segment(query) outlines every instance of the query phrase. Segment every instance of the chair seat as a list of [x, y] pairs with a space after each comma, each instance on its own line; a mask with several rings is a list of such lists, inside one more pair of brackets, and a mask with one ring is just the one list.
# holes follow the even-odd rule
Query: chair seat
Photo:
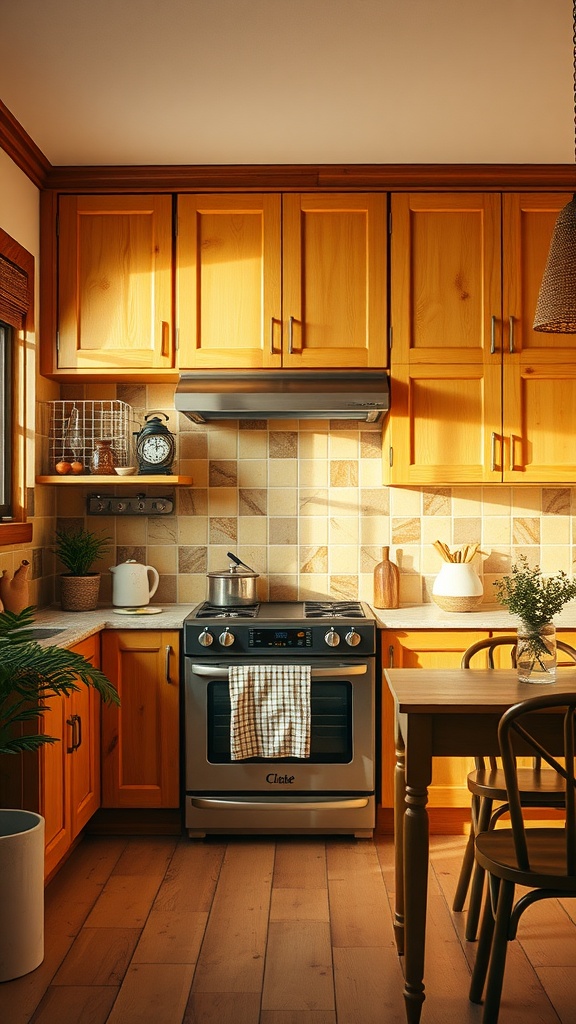
[[531, 870], [525, 870], [518, 868], [512, 829], [493, 829], [476, 835], [476, 858], [483, 868], [489, 872], [494, 872], [500, 877], [519, 885], [558, 890], [574, 893], [576, 877], [566, 875], [566, 834], [563, 828], [531, 828], [526, 830], [526, 837]]
[[[517, 772], [518, 784], [522, 802], [526, 805], [548, 805], [548, 800], [558, 806], [563, 806], [564, 802], [563, 780], [556, 772], [550, 769], [544, 769], [537, 771], [531, 768], [520, 768]], [[467, 778], [468, 789], [476, 795], [496, 800], [506, 800], [506, 786], [503, 769], [477, 769], [469, 774]]]

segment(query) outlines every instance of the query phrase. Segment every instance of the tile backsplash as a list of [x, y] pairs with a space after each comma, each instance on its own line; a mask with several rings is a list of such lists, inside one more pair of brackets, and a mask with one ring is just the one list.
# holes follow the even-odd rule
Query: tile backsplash
[[36, 601], [49, 604], [56, 594], [58, 567], [50, 550], [54, 526], [83, 526], [111, 537], [114, 552], [103, 561], [102, 601], [111, 600], [110, 566], [131, 557], [157, 568], [162, 581], [153, 602], [195, 603], [206, 598], [206, 572], [228, 567], [227, 551], [232, 551], [259, 573], [259, 595], [262, 600], [289, 600], [320, 597], [373, 599], [373, 571], [386, 544], [400, 569], [400, 603], [417, 604], [429, 601], [433, 581], [442, 563], [432, 543], [438, 538], [452, 547], [479, 542], [483, 551], [474, 564], [484, 583], [484, 601], [494, 603], [492, 584], [522, 552], [547, 573], [562, 569], [572, 576], [576, 528], [576, 486], [521, 486], [390, 488], [382, 486], [381, 428], [349, 421], [298, 420], [225, 422], [199, 427], [174, 410], [172, 385], [100, 385], [63, 385], [61, 398], [117, 398], [130, 404], [141, 422], [147, 411], [162, 410], [170, 416], [169, 427], [177, 436], [177, 471], [193, 478], [192, 487], [148, 488], [140, 477], [134, 489], [154, 494], [174, 493], [175, 514], [155, 517], [86, 516], [86, 497], [93, 487], [36, 487], [34, 544], [29, 553], [17, 552], [32, 561]]

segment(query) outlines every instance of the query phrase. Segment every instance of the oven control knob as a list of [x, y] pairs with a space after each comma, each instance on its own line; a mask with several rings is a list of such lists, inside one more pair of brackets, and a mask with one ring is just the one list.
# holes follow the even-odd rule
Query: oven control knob
[[324, 638], [327, 645], [331, 647], [336, 647], [340, 642], [340, 637], [338, 633], [331, 627], [330, 630], [326, 633]]
[[199, 644], [204, 647], [209, 647], [213, 642], [214, 638], [208, 629], [204, 629], [200, 634], [198, 638]]
[[226, 647], [230, 646], [235, 642], [235, 638], [233, 634], [232, 634], [227, 627], [224, 632], [220, 634], [219, 638], [219, 642], [222, 646]]
[[354, 647], [358, 645], [361, 641], [361, 635], [352, 627], [345, 637], [345, 641], [349, 646]]

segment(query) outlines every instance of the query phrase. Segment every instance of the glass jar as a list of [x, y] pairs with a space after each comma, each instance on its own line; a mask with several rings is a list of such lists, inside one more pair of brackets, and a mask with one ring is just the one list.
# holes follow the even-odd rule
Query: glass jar
[[555, 626], [550, 622], [536, 628], [528, 623], [524, 622], [517, 629], [517, 664], [518, 680], [522, 682], [547, 684], [555, 682], [557, 662], [556, 633]]
[[114, 455], [111, 449], [111, 440], [105, 439], [99, 439], [95, 441], [95, 447], [91, 459], [91, 473], [98, 475], [115, 475], [115, 466]]

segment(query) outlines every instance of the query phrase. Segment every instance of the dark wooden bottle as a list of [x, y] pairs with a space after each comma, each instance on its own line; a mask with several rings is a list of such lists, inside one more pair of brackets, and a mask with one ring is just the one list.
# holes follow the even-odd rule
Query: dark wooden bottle
[[379, 608], [385, 608], [390, 609], [399, 607], [399, 567], [389, 559], [389, 546], [382, 547], [382, 561], [374, 568], [374, 607]]

